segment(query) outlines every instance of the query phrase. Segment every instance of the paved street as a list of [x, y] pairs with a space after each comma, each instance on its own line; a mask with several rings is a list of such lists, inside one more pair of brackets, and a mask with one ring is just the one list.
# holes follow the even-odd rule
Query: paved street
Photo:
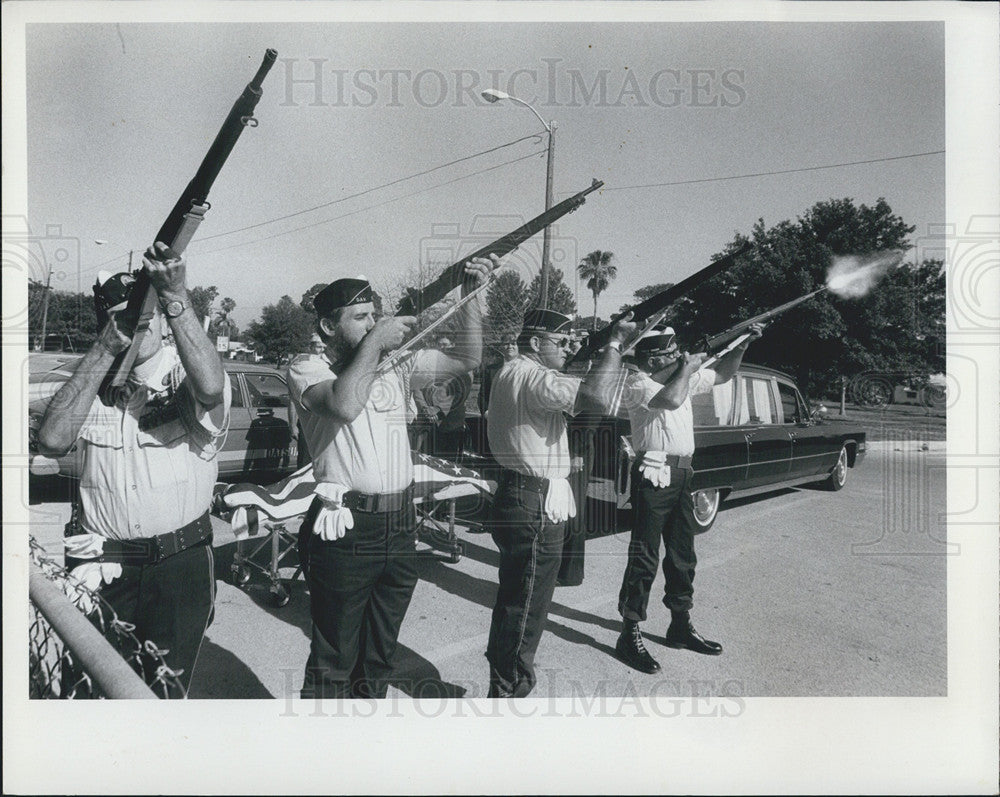
[[[699, 563], [693, 619], [702, 633], [725, 644], [723, 656], [707, 657], [663, 647], [669, 612], [655, 599], [644, 627], [650, 650], [664, 668], [656, 677], [636, 673], [612, 657], [618, 631], [617, 594], [625, 562], [628, 532], [588, 540], [586, 578], [582, 587], [558, 588], [537, 658], [539, 683], [534, 696], [714, 696], [722, 699], [747, 696], [930, 696], [947, 694], [946, 650], [945, 459], [943, 452], [889, 445], [875, 448], [860, 468], [850, 472], [847, 488], [835, 494], [807, 487], [725, 504], [713, 529], [698, 538]], [[484, 697], [487, 673], [484, 653], [495, 586], [497, 552], [488, 534], [460, 533], [465, 552], [458, 564], [422, 543], [418, 566], [421, 577], [400, 636], [399, 679], [394, 695]], [[272, 606], [266, 580], [256, 572], [245, 589], [228, 582], [235, 542], [227, 525], [216, 520], [218, 595], [215, 618], [203, 648], [191, 696], [198, 698], [282, 698], [298, 691], [309, 644], [309, 598], [300, 579], [291, 586], [291, 601], [281, 609]], [[69, 510], [66, 503], [42, 502], [31, 506], [32, 533], [54, 554]], [[662, 573], [653, 589], [661, 595]]]

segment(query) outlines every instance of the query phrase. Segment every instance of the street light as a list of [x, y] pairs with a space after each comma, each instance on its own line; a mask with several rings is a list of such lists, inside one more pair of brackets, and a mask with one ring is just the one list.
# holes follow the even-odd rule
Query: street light
[[[501, 100], [509, 100], [528, 108], [536, 117], [546, 130], [548, 135], [545, 200], [544, 210], [548, 211], [552, 207], [553, 188], [554, 135], [557, 126], [554, 120], [548, 124], [532, 105], [505, 92], [494, 89], [488, 89], [481, 92], [481, 96], [490, 103], [495, 103]], [[540, 307], [546, 307], [548, 300], [549, 276], [548, 272], [550, 245], [550, 227], [546, 226], [543, 231], [543, 245], [540, 278]]]

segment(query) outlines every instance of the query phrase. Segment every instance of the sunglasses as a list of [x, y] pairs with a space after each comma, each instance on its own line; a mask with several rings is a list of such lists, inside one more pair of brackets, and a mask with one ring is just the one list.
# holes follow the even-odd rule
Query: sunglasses
[[539, 336], [539, 337], [548, 341], [558, 348], [565, 349], [571, 348], [572, 344], [572, 339], [567, 337], [561, 338], [555, 338], [547, 336]]

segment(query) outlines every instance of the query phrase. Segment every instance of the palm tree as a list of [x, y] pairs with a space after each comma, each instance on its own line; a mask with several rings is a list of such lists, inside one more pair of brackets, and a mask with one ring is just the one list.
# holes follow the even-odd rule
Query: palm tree
[[617, 278], [617, 269], [611, 262], [614, 256], [612, 252], [595, 250], [584, 257], [577, 266], [580, 277], [587, 280], [586, 285], [593, 293], [594, 301], [594, 307], [593, 330], [597, 330], [597, 298], [608, 286], [611, 280]]

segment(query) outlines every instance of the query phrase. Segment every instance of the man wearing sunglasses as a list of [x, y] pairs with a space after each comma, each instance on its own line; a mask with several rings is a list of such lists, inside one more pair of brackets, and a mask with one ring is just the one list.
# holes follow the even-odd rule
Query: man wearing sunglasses
[[646, 619], [646, 610], [659, 559], [661, 537], [667, 550], [662, 564], [665, 580], [663, 602], [671, 612], [671, 623], [666, 634], [666, 646], [709, 655], [721, 655], [723, 645], [700, 636], [691, 623], [689, 613], [693, 603], [693, 584], [696, 562], [693, 538], [698, 528], [694, 516], [690, 484], [693, 473], [691, 463], [695, 448], [691, 396], [711, 391], [714, 386], [732, 380], [749, 343], [761, 335], [761, 326], [753, 325], [750, 338], [714, 363], [713, 368], [702, 368], [706, 355], [680, 352], [671, 327], [649, 333], [636, 344], [622, 405], [628, 409], [636, 460], [633, 466], [631, 497], [634, 518], [627, 563], [618, 603], [624, 624], [616, 646], [617, 655], [632, 668], [652, 675], [662, 668], [645, 647], [638, 623]]
[[527, 697], [536, 683], [533, 662], [556, 583], [567, 519], [575, 514], [573, 493], [568, 481], [571, 463], [565, 417], [584, 409], [607, 413], [620, 366], [621, 346], [637, 326], [626, 317], [613, 327], [611, 341], [595, 367], [583, 378], [560, 373], [571, 350], [571, 317], [541, 308], [526, 314], [518, 341], [519, 355], [506, 363], [493, 381], [488, 410], [488, 438], [492, 453], [501, 467], [490, 532], [500, 552], [499, 581], [486, 655], [490, 665], [489, 697]]

